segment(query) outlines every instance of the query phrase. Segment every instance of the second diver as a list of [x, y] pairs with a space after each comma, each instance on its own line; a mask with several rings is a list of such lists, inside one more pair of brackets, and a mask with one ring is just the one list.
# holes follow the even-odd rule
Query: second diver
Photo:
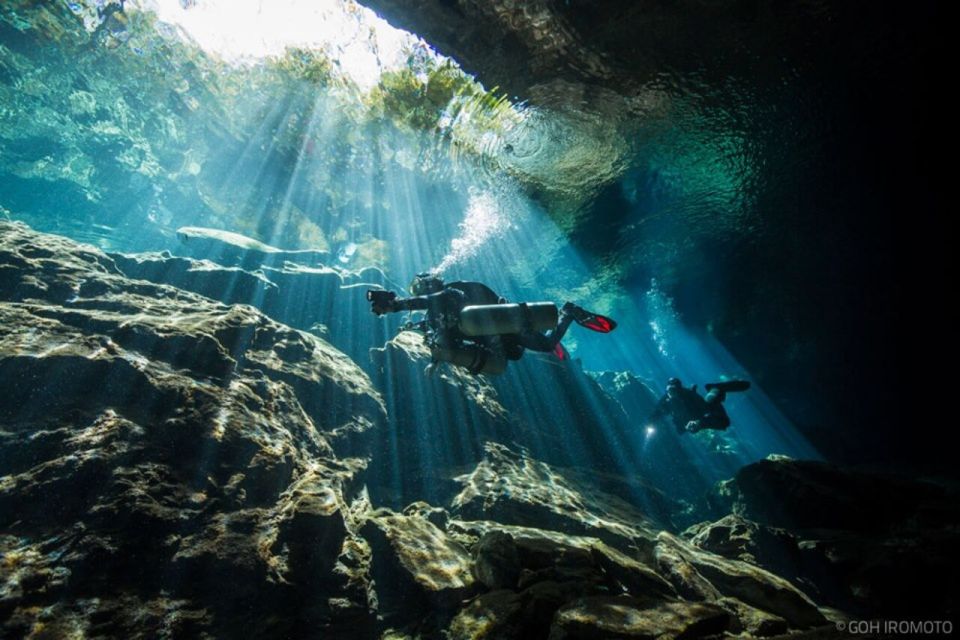
[[684, 386], [678, 378], [669, 378], [664, 396], [660, 399], [648, 421], [651, 425], [662, 424], [668, 420], [673, 423], [678, 433], [695, 433], [704, 429], [724, 430], [731, 425], [730, 419], [722, 404], [728, 392], [740, 392], [748, 390], [751, 382], [742, 380], [730, 380], [705, 384], [706, 396], [701, 396], [697, 391], [696, 384], [689, 388]]

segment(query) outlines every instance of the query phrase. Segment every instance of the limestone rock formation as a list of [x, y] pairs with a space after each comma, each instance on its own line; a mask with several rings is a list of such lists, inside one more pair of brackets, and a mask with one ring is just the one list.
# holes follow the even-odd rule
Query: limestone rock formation
[[718, 598], [718, 594], [738, 599], [747, 604], [782, 617], [795, 627], [802, 628], [823, 624], [826, 620], [817, 607], [806, 595], [787, 581], [765, 570], [743, 562], [728, 560], [712, 554], [703, 555], [701, 551], [666, 532], [660, 532], [655, 554], [662, 569], [669, 573], [679, 591], [688, 597], [710, 601]]
[[[492, 2], [424, 0], [403, 3], [397, 0], [364, 0], [366, 4], [398, 26], [420, 35], [486, 82], [494, 81], [511, 93], [545, 106], [558, 106], [560, 96], [578, 104], [589, 103], [592, 93], [612, 93], [635, 99], [644, 85], [652, 81], [663, 69], [688, 70], [709, 61], [711, 74], [747, 68], [768, 72], [772, 69], [759, 67], [747, 54], [769, 49], [774, 43], [792, 52], [812, 47], [811, 40], [798, 35], [813, 30], [823, 39], [825, 30], [838, 28], [832, 23], [842, 11], [830, 11], [818, 4], [788, 2], [766, 10], [751, 10], [732, 2], [701, 3], [683, 2], [672, 5], [639, 5], [621, 0], [554, 2], [539, 0], [522, 3], [506, 0]], [[767, 35], [773, 31], [781, 37], [775, 41]], [[794, 29], [785, 30], [782, 23], [789, 22]], [[641, 39], [647, 46], [636, 46]]]
[[[593, 535], [621, 548], [639, 547], [649, 549], [655, 525], [652, 519], [631, 503], [597, 489], [587, 481], [578, 482], [567, 477], [559, 470], [530, 456], [516, 453], [503, 445], [488, 442], [485, 457], [471, 473], [456, 478], [462, 489], [451, 502], [453, 513], [462, 519], [491, 520], [507, 524], [531, 526], [577, 534]], [[663, 498], [652, 488], [650, 494], [637, 496], [637, 501]]]
[[54, 236], [35, 233], [21, 224], [0, 223], [0, 376], [6, 388], [0, 403], [0, 541], [3, 553], [0, 611], [5, 635], [75, 628], [96, 636], [156, 635], [165, 627], [177, 634], [286, 635], [300, 630], [365, 623], [369, 606], [366, 576], [351, 567], [350, 555], [359, 534], [349, 507], [366, 460], [355, 456], [367, 446], [369, 431], [384, 420], [383, 402], [366, 375], [348, 358], [321, 339], [275, 323], [248, 305], [228, 307], [176, 288], [128, 279], [101, 251]]
[[256, 268], [262, 265], [282, 265], [286, 262], [308, 266], [323, 266], [323, 262], [329, 262], [329, 252], [325, 250], [284, 250], [237, 233], [215, 229], [188, 226], [177, 229], [177, 236], [189, 255], [214, 259], [217, 263], [225, 265], [235, 265], [245, 268]]
[[730, 615], [721, 608], [711, 604], [641, 599], [620, 596], [615, 597], [605, 596], [579, 599], [558, 610], [549, 640], [584, 639], [596, 638], [601, 639], [653, 638], [667, 637], [698, 638], [716, 636], [723, 633], [729, 627]]
[[424, 611], [441, 612], [454, 609], [473, 591], [474, 579], [471, 569], [472, 562], [469, 552], [459, 543], [421, 515], [403, 515], [381, 510], [369, 515], [361, 531], [372, 548], [372, 574], [377, 595], [380, 615], [391, 621], [400, 621], [408, 624], [422, 622]]
[[[955, 509], [952, 493], [935, 485], [893, 481], [884, 485], [896, 510], [855, 528], [841, 515], [818, 514], [807, 507], [810, 494], [845, 506], [869, 499], [865, 487], [880, 480], [809, 463], [775, 459], [747, 467], [723, 487], [723, 500], [736, 513], [691, 528], [680, 538], [671, 516], [681, 507], [635, 474], [565, 464], [562, 447], [537, 445], [548, 424], [521, 409], [514, 389], [447, 369], [425, 378], [426, 353], [418, 336], [404, 332], [374, 353], [372, 378], [326, 340], [279, 323], [248, 304], [225, 305], [201, 294], [161, 283], [160, 264], [184, 267], [173, 278], [215, 295], [217, 278], [233, 278], [283, 297], [284, 285], [265, 285], [266, 270], [235, 272], [221, 266], [163, 256], [116, 256], [14, 223], [0, 223], [0, 451], [0, 627], [4, 636], [153, 637], [310, 637], [535, 638], [765, 636], [831, 627], [815, 602], [854, 611], [865, 602], [889, 603], [891, 611], [918, 612], [917, 601], [950, 611], [956, 594], [920, 588], [933, 563], [955, 567], [951, 546]], [[611, 403], [597, 413], [624, 427], [619, 407], [573, 366], [541, 376], [571, 403]], [[919, 595], [907, 600], [883, 573], [904, 577]], [[463, 413], [459, 429], [452, 429], [451, 406]], [[412, 395], [440, 398], [435, 406], [410, 400]], [[157, 268], [148, 279], [130, 273]]]
[[[382, 343], [395, 323], [384, 322], [367, 312], [370, 304], [365, 299], [365, 289], [384, 286], [384, 275], [377, 269], [369, 268], [357, 273], [331, 268], [323, 265], [306, 266], [281, 260], [265, 260], [273, 255], [224, 244], [213, 238], [205, 238], [205, 246], [211, 247], [207, 257], [195, 258], [173, 255], [168, 252], [131, 254], [110, 253], [110, 257], [121, 272], [130, 278], [173, 286], [228, 304], [246, 304], [254, 306], [275, 321], [316, 334], [337, 345], [359, 365], [368, 365], [366, 354], [370, 344]], [[190, 245], [187, 255], [204, 256]]]

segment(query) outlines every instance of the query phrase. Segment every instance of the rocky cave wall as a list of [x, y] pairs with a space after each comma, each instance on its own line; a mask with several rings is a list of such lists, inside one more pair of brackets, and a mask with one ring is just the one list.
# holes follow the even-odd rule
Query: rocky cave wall
[[[280, 323], [249, 304], [226, 304], [179, 287], [130, 275], [143, 262], [168, 260], [172, 281], [183, 277], [176, 265], [190, 261], [192, 287], [231, 268], [171, 257], [116, 256], [14, 223], [0, 223], [0, 494], [0, 626], [9, 637], [361, 637], [534, 638], [771, 636], [808, 628], [808, 637], [829, 637], [843, 615], [955, 613], [957, 593], [934, 578], [956, 571], [957, 493], [936, 485], [845, 471], [829, 465], [777, 459], [750, 465], [708, 497], [715, 519], [683, 531], [668, 519], [677, 507], [640, 474], [565, 465], [563, 453], [536, 444], [550, 424], [515, 417], [508, 398], [482, 380], [448, 372], [421, 387], [423, 348], [406, 332], [374, 351], [370, 375], [327, 340]], [[429, 484], [384, 477], [394, 444], [402, 449], [425, 434], [476, 441], [452, 460], [435, 451]], [[576, 403], [609, 402], [608, 416], [624, 412], [596, 387], [563, 386]], [[391, 393], [410, 401], [443, 402], [448, 413], [406, 414]], [[392, 470], [415, 474], [431, 459], [424, 457]], [[450, 411], [459, 404], [474, 423], [453, 423]], [[578, 372], [539, 371], [559, 385]]]

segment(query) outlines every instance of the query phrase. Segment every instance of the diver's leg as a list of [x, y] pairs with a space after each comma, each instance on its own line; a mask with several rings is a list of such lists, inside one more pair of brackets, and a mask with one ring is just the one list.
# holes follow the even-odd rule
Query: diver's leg
[[517, 341], [525, 348], [534, 351], [547, 353], [552, 352], [563, 337], [573, 320], [572, 316], [563, 314], [556, 328], [544, 334], [536, 332], [526, 332], [518, 335]]
[[711, 406], [719, 406], [726, 398], [726, 391], [720, 388], [714, 387], [709, 390], [704, 399], [707, 404]]
[[561, 318], [556, 328], [546, 333], [544, 336], [550, 343], [548, 351], [553, 349], [562, 339], [574, 319], [573, 315], [569, 314], [562, 314]]
[[721, 404], [717, 403], [711, 406], [707, 413], [698, 421], [701, 429], [707, 429], [724, 430], [730, 426], [731, 422], [727, 413]]

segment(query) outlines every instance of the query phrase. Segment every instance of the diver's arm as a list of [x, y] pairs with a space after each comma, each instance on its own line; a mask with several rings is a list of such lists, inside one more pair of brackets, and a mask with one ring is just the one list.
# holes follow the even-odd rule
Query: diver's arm
[[413, 296], [415, 297], [403, 298], [398, 298], [393, 301], [391, 311], [397, 312], [402, 311], [425, 310], [429, 307], [428, 296]]
[[464, 295], [461, 291], [449, 288], [441, 291], [423, 296], [414, 296], [407, 298], [398, 298], [393, 301], [393, 311], [399, 311], [434, 310], [432, 311], [447, 310], [462, 307]]
[[[395, 293], [383, 290], [371, 290], [367, 292], [367, 297], [371, 304], [371, 311], [378, 316], [388, 313], [393, 313], [402, 311], [423, 310], [430, 308], [432, 296], [416, 296], [408, 298], [398, 298]], [[432, 295], [439, 295], [444, 292], [440, 292]]]

